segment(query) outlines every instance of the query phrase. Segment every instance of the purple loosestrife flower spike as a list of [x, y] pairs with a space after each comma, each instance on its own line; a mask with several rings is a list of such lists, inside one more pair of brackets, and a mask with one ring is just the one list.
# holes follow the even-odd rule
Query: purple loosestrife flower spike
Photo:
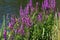
[[26, 20], [25, 17], [22, 17], [22, 24], [25, 24]]
[[34, 7], [31, 8], [31, 14], [34, 10]]
[[32, 25], [31, 21], [29, 17], [26, 17], [26, 26], [30, 26], [28, 27], [32, 26]]
[[10, 29], [13, 29], [14, 24], [11, 22], [9, 22], [9, 25], [8, 25]]
[[55, 0], [44, 0], [44, 2], [42, 4], [42, 9], [48, 9], [49, 8], [54, 9], [56, 5], [56, 4]]
[[32, 0], [29, 1], [30, 9], [32, 6]]
[[16, 20], [15, 19], [11, 17], [11, 20], [12, 22]]
[[54, 0], [49, 0], [50, 4], [50, 6], [53, 10], [54, 9], [56, 5], [56, 1]]
[[24, 16], [24, 12], [22, 8], [22, 6], [20, 6], [20, 15], [21, 17]]
[[38, 15], [38, 20], [41, 21], [42, 21], [42, 14], [40, 12]]
[[29, 1], [29, 5], [31, 12], [30, 11], [31, 15], [34, 10], [32, 3], [32, 0]]
[[4, 36], [4, 40], [7, 40], [7, 33], [6, 29], [4, 29], [3, 36]]
[[[44, 2], [42, 4], [42, 10], [44, 8], [45, 9], [49, 8], [49, 5], [48, 0], [44, 0]], [[43, 8], [43, 6], [44, 6], [44, 7]]]
[[36, 10], [38, 10], [38, 2], [36, 2]]
[[24, 17], [22, 17], [22, 24], [25, 24], [27, 26], [31, 26], [32, 24], [30, 19], [27, 15]]
[[18, 22], [20, 22], [20, 18], [18, 18]]
[[25, 15], [28, 15], [29, 13], [29, 5], [28, 3], [24, 10]]
[[14, 25], [16, 21], [16, 19], [12, 17], [11, 17], [11, 21]]
[[18, 33], [21, 33], [19, 34], [24, 35], [24, 28], [23, 24], [21, 24], [20, 29], [19, 28]]
[[16, 23], [16, 19], [12, 17], [11, 16], [11, 20], [8, 25], [10, 29], [13, 29], [14, 24]]

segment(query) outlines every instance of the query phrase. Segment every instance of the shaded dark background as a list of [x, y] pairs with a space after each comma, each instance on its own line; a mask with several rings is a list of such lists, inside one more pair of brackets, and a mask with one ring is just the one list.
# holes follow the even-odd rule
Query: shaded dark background
[[[6, 14], [17, 14], [18, 16], [19, 13], [19, 9], [21, 3], [24, 9], [25, 5], [30, 1], [28, 0], [0, 0], [0, 18], [1, 16], [1, 15]], [[41, 5], [41, 1], [43, 0], [33, 0], [33, 4], [35, 7], [35, 2], [38, 1]]]
[[[0, 18], [1, 16], [1, 15], [6, 14], [19, 14], [19, 9], [21, 3], [23, 7], [24, 8], [29, 1], [30, 0], [0, 0]], [[35, 3], [38, 1], [39, 3], [39, 7], [41, 7], [41, 4], [43, 0], [31, 0], [33, 1], [33, 5], [35, 6]], [[60, 10], [59, 6], [60, 7], [59, 3], [60, 5], [60, 0], [56, 0], [57, 4], [57, 6]]]

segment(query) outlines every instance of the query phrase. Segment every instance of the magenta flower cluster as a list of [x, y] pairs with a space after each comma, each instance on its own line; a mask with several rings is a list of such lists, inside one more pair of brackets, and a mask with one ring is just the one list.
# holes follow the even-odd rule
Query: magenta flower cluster
[[[29, 2], [23, 10], [22, 5], [20, 5], [20, 10], [19, 11], [20, 17], [19, 18], [13, 17], [11, 17], [11, 19], [9, 23], [8, 27], [16, 33], [19, 34], [24, 35], [25, 31], [24, 30], [25, 25], [27, 28], [31, 28], [33, 24], [33, 20], [31, 16], [34, 15], [34, 12], [38, 11], [38, 7], [39, 3], [37, 1], [36, 3], [36, 7], [33, 7], [32, 2], [32, 0], [29, 1]], [[56, 0], [44, 0], [44, 2], [42, 2], [42, 10], [46, 10], [48, 8], [54, 9], [56, 5], [54, 4], [56, 4], [55, 1]], [[38, 22], [39, 20], [41, 22], [43, 17], [42, 12], [36, 12], [38, 13], [36, 18]], [[6, 36], [7, 32], [5, 28], [3, 35], [4, 35], [4, 39], [6, 40]], [[17, 28], [13, 28], [16, 26], [14, 25], [18, 25]], [[17, 23], [18, 24], [16, 24], [16, 23]]]
[[42, 9], [45, 10], [48, 8], [55, 9], [56, 3], [56, 1], [54, 0], [44, 0], [44, 2], [42, 2]]
[[16, 21], [15, 18], [11, 17], [11, 21], [9, 23], [9, 28], [12, 29], [13, 29], [13, 27]]
[[4, 40], [7, 40], [7, 31], [5, 27], [3, 34]]

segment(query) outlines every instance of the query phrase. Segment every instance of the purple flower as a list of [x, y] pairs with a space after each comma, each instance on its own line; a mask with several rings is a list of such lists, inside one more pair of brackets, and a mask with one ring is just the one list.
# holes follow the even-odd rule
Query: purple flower
[[31, 26], [32, 24], [32, 23], [29, 17], [27, 16], [23, 17], [22, 18], [22, 24], [25, 24], [27, 26]]
[[32, 27], [32, 23], [29, 17], [25, 17], [26, 19], [26, 26], [30, 27], [31, 25]]
[[22, 17], [22, 24], [25, 24], [26, 20], [25, 17]]
[[9, 25], [8, 25], [10, 29], [13, 29], [14, 24], [11, 22], [9, 22]]
[[4, 29], [3, 36], [4, 36], [4, 40], [7, 40], [7, 33], [6, 29]]
[[11, 20], [8, 25], [9, 27], [9, 28], [13, 29], [14, 24], [16, 23], [16, 19], [12, 17], [11, 16]]
[[32, 0], [29, 1], [30, 9], [32, 6]]
[[56, 4], [55, 0], [44, 0], [44, 2], [42, 4], [42, 9], [44, 10], [45, 8], [45, 10], [50, 8], [53, 9], [54, 9]]
[[18, 18], [18, 22], [20, 22], [20, 18]]
[[16, 19], [12, 17], [11, 17], [11, 21], [14, 25], [16, 21]]
[[22, 6], [20, 6], [20, 15], [21, 17], [24, 16], [24, 9], [23, 11]]
[[38, 2], [36, 2], [36, 10], [38, 10]]
[[48, 0], [44, 0], [44, 6], [46, 10], [49, 6]]
[[34, 10], [34, 8], [32, 4], [32, 0], [29, 1], [30, 13], [32, 14]]
[[42, 14], [40, 12], [38, 15], [38, 20], [41, 21], [42, 21]]
[[18, 33], [21, 33], [19, 34], [24, 35], [24, 28], [23, 24], [20, 26], [20, 30], [19, 28]]
[[50, 7], [54, 9], [56, 4], [56, 1], [54, 0], [49, 0], [50, 4]]
[[24, 10], [24, 14], [27, 15], [29, 14], [29, 5], [28, 3]]

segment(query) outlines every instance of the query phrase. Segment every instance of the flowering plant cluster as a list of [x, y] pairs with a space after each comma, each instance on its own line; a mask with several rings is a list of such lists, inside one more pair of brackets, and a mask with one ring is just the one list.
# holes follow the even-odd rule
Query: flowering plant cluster
[[[56, 11], [55, 11], [56, 7], [55, 7], [55, 4], [56, 4], [55, 0], [45, 0], [42, 2], [42, 6], [41, 9], [42, 11], [40, 11], [38, 10], [39, 8], [38, 6], [39, 6], [39, 3], [38, 2], [36, 2], [36, 7], [33, 7], [32, 0], [31, 0], [27, 3], [26, 7], [23, 10], [22, 5], [20, 5], [20, 10], [19, 10], [20, 16], [18, 17], [12, 15], [8, 23], [8, 27], [5, 27], [1, 29], [2, 30], [0, 34], [2, 34], [3, 36], [0, 36], [0, 40], [52, 40], [52, 31], [53, 31], [53, 27], [55, 22], [54, 22], [55, 14], [57, 14], [57, 13], [55, 13]], [[3, 22], [5, 22], [5, 20], [3, 19]], [[3, 23], [4, 26], [5, 24]], [[2, 29], [3, 29], [3, 30]], [[3, 32], [2, 32], [3, 31]]]

